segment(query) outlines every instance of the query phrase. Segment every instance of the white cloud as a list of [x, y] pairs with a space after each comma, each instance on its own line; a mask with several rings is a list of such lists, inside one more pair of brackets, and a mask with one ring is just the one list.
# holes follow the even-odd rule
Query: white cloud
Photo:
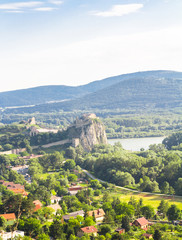
[[9, 13], [24, 13], [24, 11], [18, 10], [10, 10], [5, 12]]
[[55, 10], [57, 8], [47, 7], [43, 7], [39, 8], [36, 8], [34, 9], [35, 11], [48, 12]]
[[112, 6], [112, 8], [108, 11], [96, 11], [90, 13], [93, 15], [103, 17], [110, 17], [121, 16], [129, 14], [137, 11], [143, 7], [143, 4], [124, 4], [122, 5], [116, 5]]
[[24, 8], [28, 8], [37, 7], [43, 5], [43, 2], [37, 1], [32, 1], [28, 2], [18, 2], [14, 3], [0, 4], [0, 10], [18, 10]]
[[61, 5], [63, 2], [64, 1], [56, 0], [49, 0], [49, 3], [56, 5]]

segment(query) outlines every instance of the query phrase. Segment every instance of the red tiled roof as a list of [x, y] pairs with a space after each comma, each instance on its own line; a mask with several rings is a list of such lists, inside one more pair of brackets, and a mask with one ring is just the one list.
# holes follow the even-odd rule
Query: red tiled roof
[[42, 206], [43, 205], [39, 200], [35, 200], [33, 201], [34, 205], [38, 205]]
[[3, 217], [7, 220], [13, 220], [11, 219], [16, 220], [16, 218], [15, 213], [9, 213], [7, 214], [0, 214], [0, 217]]
[[26, 196], [29, 194], [27, 192], [22, 189], [15, 189], [17, 188], [13, 189], [15, 188], [10, 188], [8, 187], [7, 189], [12, 191], [16, 194], [23, 194], [21, 195]]
[[33, 202], [35, 206], [34, 211], [36, 211], [41, 208], [43, 204], [38, 200], [37, 200], [33, 201]]
[[40, 205], [35, 205], [34, 212], [42, 208], [41, 207]]
[[93, 226], [90, 226], [86, 227], [80, 229], [85, 233], [92, 233], [97, 232], [97, 229]]
[[139, 218], [134, 221], [136, 221], [141, 225], [139, 226], [144, 226], [148, 224], [148, 220], [143, 217], [141, 218]]

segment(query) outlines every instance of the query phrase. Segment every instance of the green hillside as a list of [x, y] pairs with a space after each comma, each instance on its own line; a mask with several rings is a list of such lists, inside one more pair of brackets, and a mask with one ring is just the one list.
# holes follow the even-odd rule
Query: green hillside
[[[181, 83], [175, 80], [182, 79], [182, 73], [178, 72], [170, 71], [147, 71], [145, 72], [141, 72], [121, 75], [108, 78], [99, 81], [95, 81], [85, 85], [75, 87], [59, 85], [57, 86], [44, 86], [32, 88], [13, 91], [5, 92], [0, 92], [0, 107], [4, 108], [5, 107], [21, 106], [34, 105], [47, 104], [44, 106], [39, 106], [40, 111], [46, 111], [45, 108], [48, 109], [52, 108], [58, 110], [56, 109], [62, 108], [66, 110], [73, 109], [82, 109], [90, 107], [104, 107], [114, 103], [114, 106], [118, 104], [122, 106], [121, 101], [129, 101], [131, 106], [133, 106], [132, 102], [136, 96], [139, 101], [136, 90], [140, 88], [142, 96], [141, 100], [145, 99], [144, 94], [148, 95], [148, 91], [150, 90], [151, 84], [154, 84], [154, 92], [156, 91], [155, 87], [157, 88], [159, 95], [158, 97], [160, 98], [160, 93], [164, 94], [163, 89], [166, 90], [166, 84], [171, 84], [172, 89], [169, 93], [170, 97], [174, 94], [173, 90], [178, 89], [178, 84]], [[112, 98], [112, 100], [109, 104], [108, 99]], [[72, 101], [65, 101], [62, 103], [63, 100], [74, 100]], [[52, 102], [57, 102], [59, 103], [50, 104]], [[153, 100], [152, 92], [150, 96]], [[80, 99], [76, 102], [75, 99]], [[28, 108], [27, 111], [31, 111]], [[50, 106], [47, 105], [49, 102]], [[161, 88], [161, 92], [159, 91]]]
[[47, 112], [65, 110], [63, 111], [84, 110], [94, 110], [98, 109], [102, 110], [107, 109], [141, 109], [157, 109], [155, 108], [170, 109], [176, 107], [181, 107], [182, 101], [182, 73], [171, 72], [161, 71], [155, 71], [153, 72], [147, 72], [124, 75], [117, 77], [121, 80], [119, 82], [115, 83], [115, 77], [109, 81], [114, 83], [108, 87], [108, 79], [104, 81], [106, 81], [106, 86], [107, 87], [103, 88], [104, 80], [101, 81], [102, 85], [101, 89], [94, 92], [73, 100], [63, 102], [48, 104], [44, 104], [29, 108], [23, 108], [19, 109], [9, 110], [9, 112], [14, 113], [32, 113], [37, 111], [40, 112]]

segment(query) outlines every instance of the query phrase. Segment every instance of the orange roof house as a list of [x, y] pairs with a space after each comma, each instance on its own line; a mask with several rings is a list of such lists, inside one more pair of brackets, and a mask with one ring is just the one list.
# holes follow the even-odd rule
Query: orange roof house
[[17, 189], [13, 188], [9, 188], [9, 186], [7, 189], [12, 191], [16, 194], [22, 194], [23, 196], [27, 196], [28, 194], [25, 190], [16, 188]]
[[35, 204], [34, 212], [41, 208], [43, 205], [39, 200], [35, 200], [34, 202], [33, 200], [34, 206]]
[[3, 179], [0, 183], [5, 186], [7, 187], [7, 189], [12, 191], [16, 194], [22, 194], [23, 196], [27, 196], [28, 194], [25, 190], [24, 186], [20, 184], [16, 184], [12, 182], [5, 182]]
[[93, 216], [94, 214], [96, 221], [97, 222], [102, 222], [104, 220], [105, 214], [104, 210], [102, 209], [96, 209], [98, 210], [89, 211], [88, 214], [89, 216]]
[[7, 214], [0, 214], [0, 217], [4, 217], [7, 221], [12, 221], [16, 220], [16, 218], [15, 213], [9, 213]]
[[149, 224], [148, 220], [143, 217], [136, 219], [133, 223], [132, 225], [138, 226], [142, 229], [147, 230]]
[[98, 232], [96, 228], [93, 226], [87, 226], [89, 227], [84, 227], [79, 230], [77, 235], [79, 236], [77, 237], [81, 237], [85, 234], [91, 235], [92, 234], [95, 236], [97, 236], [97, 232]]

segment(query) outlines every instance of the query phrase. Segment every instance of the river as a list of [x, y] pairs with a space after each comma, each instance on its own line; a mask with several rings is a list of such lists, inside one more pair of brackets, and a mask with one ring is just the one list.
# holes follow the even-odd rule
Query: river
[[122, 145], [124, 149], [134, 151], [140, 151], [141, 148], [144, 148], [146, 151], [149, 147], [149, 145], [154, 144], [158, 144], [162, 143], [162, 142], [165, 137], [147, 137], [145, 138], [138, 138], [122, 139], [108, 139], [108, 143], [112, 145], [114, 145], [115, 142], [120, 142]]

